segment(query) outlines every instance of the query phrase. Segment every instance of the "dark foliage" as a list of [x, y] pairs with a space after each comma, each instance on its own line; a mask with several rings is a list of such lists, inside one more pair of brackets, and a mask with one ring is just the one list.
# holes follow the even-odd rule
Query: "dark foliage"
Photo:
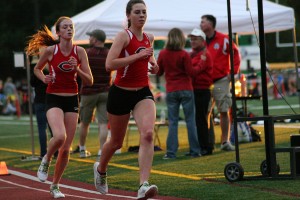
[[101, 2], [101, 0], [70, 0], [66, 1], [58, 0], [8, 0], [2, 0], [0, 3], [0, 44], [0, 52], [1, 68], [0, 79], [5, 80], [6, 76], [11, 76], [14, 80], [26, 77], [26, 70], [14, 67], [13, 52], [23, 52], [29, 36], [33, 35], [39, 29], [44, 25], [46, 25], [51, 28], [59, 16], [69, 16], [71, 17]]
[[[28, 36], [32, 35], [40, 28], [44, 25], [51, 27], [59, 16], [69, 16], [71, 17], [101, 2], [101, 0], [70, 0], [66, 1], [62, 0], [2, 0], [0, 3], [0, 47], [1, 45], [0, 52], [1, 68], [0, 79], [4, 80], [7, 76], [11, 76], [14, 80], [26, 77], [26, 70], [14, 67], [13, 52], [23, 52]], [[292, 47], [288, 48], [276, 48], [275, 32], [270, 34], [266, 34], [266, 38], [267, 62], [282, 62], [293, 61], [293, 51]], [[297, 26], [296, 33], [300, 32], [300, 0], [280, 0], [280, 3], [295, 8]], [[280, 32], [280, 42], [292, 42], [292, 32], [290, 31]], [[300, 41], [299, 33], [297, 40]], [[300, 54], [300, 50], [298, 47], [298, 54]]]

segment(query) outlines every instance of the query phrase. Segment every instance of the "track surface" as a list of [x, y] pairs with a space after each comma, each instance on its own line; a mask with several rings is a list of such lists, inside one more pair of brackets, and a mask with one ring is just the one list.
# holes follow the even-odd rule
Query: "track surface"
[[[51, 183], [48, 180], [44, 183], [40, 182], [36, 177], [34, 172], [12, 168], [9, 168], [9, 175], [0, 176], [0, 200], [34, 200], [55, 199], [50, 195], [49, 188]], [[136, 199], [136, 192], [125, 191], [121, 190], [109, 189], [109, 194], [105, 195], [102, 195], [96, 191], [94, 185], [70, 180], [62, 179], [60, 186], [60, 190], [64, 193], [66, 197], [61, 199], [68, 200], [86, 199], [97, 200], [117, 200]], [[182, 198], [170, 197], [164, 196], [158, 196], [154, 199], [169, 200], [185, 200]]]

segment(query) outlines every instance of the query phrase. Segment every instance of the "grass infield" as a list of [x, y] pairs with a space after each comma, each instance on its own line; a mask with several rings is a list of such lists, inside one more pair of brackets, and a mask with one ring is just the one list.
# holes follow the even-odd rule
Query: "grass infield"
[[[167, 135], [167, 127], [161, 127], [159, 134], [163, 151], [157, 151], [155, 152], [150, 182], [158, 186], [160, 195], [164, 195], [194, 199], [264, 199], [295, 199], [300, 198], [300, 194], [299, 187], [300, 183], [299, 179], [292, 180], [292, 179], [285, 180], [272, 178], [261, 178], [260, 164], [265, 158], [264, 131], [263, 126], [254, 126], [254, 128], [262, 132], [262, 142], [245, 143], [239, 145], [240, 151], [240, 163], [244, 169], [245, 173], [245, 180], [233, 183], [229, 183], [224, 176], [224, 168], [227, 163], [235, 161], [236, 156], [235, 151], [231, 152], [225, 152], [220, 150], [220, 126], [215, 126], [216, 141], [215, 150], [213, 155], [196, 158], [191, 158], [184, 156], [188, 149], [186, 125], [182, 122], [179, 126], [179, 149], [177, 153], [177, 159], [167, 160], [162, 159], [165, 152], [165, 143]], [[13, 117], [8, 117], [0, 116], [0, 161], [5, 161], [8, 166], [36, 171], [38, 168], [40, 161], [21, 161], [22, 156], [32, 156], [32, 143], [30, 134], [29, 117], [25, 116], [20, 119]], [[139, 136], [137, 130], [131, 130], [128, 147], [124, 145], [122, 149], [122, 153], [114, 155], [109, 165], [108, 174], [109, 187], [133, 191], [137, 191], [138, 187], [138, 168], [137, 153], [127, 152], [129, 146], [133, 146], [138, 145], [138, 140]], [[93, 164], [97, 158], [98, 145], [97, 126], [93, 122], [87, 140], [87, 149], [92, 152], [92, 157], [85, 159], [80, 159], [78, 154], [72, 154], [69, 164], [63, 176], [65, 178], [89, 183], [93, 184]], [[300, 123], [275, 123], [275, 143], [276, 147], [285, 147], [289, 146], [290, 134], [299, 134]], [[269, 100], [270, 115], [279, 114], [292, 114], [292, 112], [282, 100]], [[277, 161], [280, 166], [280, 174], [288, 174], [290, 161], [288, 153], [281, 153], [277, 155]], [[261, 107], [261, 101], [249, 102], [249, 106], [248, 110], [259, 116], [262, 109], [255, 109]], [[36, 123], [34, 117], [34, 145], [35, 155], [39, 156], [39, 148]], [[288, 101], [299, 114], [299, 110], [298, 97], [288, 98]], [[74, 149], [78, 143], [78, 134], [77, 132], [73, 144]], [[248, 180], [247, 177], [256, 177], [260, 177], [258, 180]], [[157, 107], [159, 109], [165, 105], [159, 103]], [[50, 175], [53, 174], [53, 165], [50, 169]]]

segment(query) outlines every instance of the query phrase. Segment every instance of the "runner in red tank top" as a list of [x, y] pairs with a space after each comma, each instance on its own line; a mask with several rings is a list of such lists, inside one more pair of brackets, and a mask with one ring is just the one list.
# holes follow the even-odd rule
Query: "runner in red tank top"
[[[39, 180], [43, 182], [47, 180], [50, 166], [53, 154], [59, 149], [59, 153], [56, 162], [54, 174], [53, 178], [53, 182], [50, 187], [50, 194], [55, 198], [61, 198], [66, 196], [59, 191], [59, 183], [63, 173], [68, 163], [70, 151], [70, 147], [76, 130], [78, 118], [78, 88], [76, 80], [78, 74], [85, 85], [93, 85], [93, 78], [89, 67], [86, 53], [83, 48], [73, 45], [74, 30], [73, 23], [69, 17], [60, 17], [55, 24], [57, 34], [59, 39], [55, 40], [51, 32], [46, 26], [36, 34], [32, 36], [26, 48], [27, 55], [38, 55], [40, 48], [44, 47], [39, 60], [34, 69], [34, 74], [47, 85], [48, 83], [46, 98], [46, 111], [47, 119], [53, 133], [53, 136], [49, 142], [47, 153], [43, 158], [37, 173]], [[44, 75], [43, 70], [47, 62], [50, 66], [50, 75]]]
[[157, 73], [159, 68], [153, 55], [153, 50], [152, 46], [154, 38], [153, 34], [147, 34], [142, 31], [147, 18], [147, 9], [143, 0], [130, 0], [127, 5], [126, 9], [126, 13], [128, 21], [128, 29], [118, 33], [112, 45], [107, 57], [106, 64], [106, 69], [110, 71], [117, 70], [117, 76], [113, 84], [110, 89], [107, 104], [107, 108], [109, 120], [111, 127], [111, 139], [105, 143], [101, 153], [100, 162], [94, 163], [94, 177], [96, 189], [103, 194], [108, 193], [107, 176], [106, 172], [108, 163], [115, 151], [122, 146], [130, 116], [131, 112], [140, 132], [140, 144], [138, 157], [140, 170], [140, 186], [138, 192], [138, 199], [147, 199], [155, 196], [158, 192], [157, 186], [148, 184], [154, 151], [153, 133], [156, 116], [156, 111], [154, 99], [148, 85], [148, 62], [152, 63], [152, 67], [149, 69], [150, 73]]
[[[139, 60], [124, 67], [117, 69], [116, 80], [115, 78], [114, 84], [123, 87], [143, 87], [148, 86], [148, 62], [150, 57], [148, 58]], [[147, 34], [143, 33], [142, 39], [140, 42], [137, 38], [129, 29], [124, 30], [127, 32], [130, 40], [129, 44], [122, 51], [120, 55], [120, 58], [125, 58], [140, 52], [141, 51], [151, 47], [151, 43], [150, 42]]]
[[69, 60], [74, 59], [75, 59], [78, 64], [80, 62], [77, 53], [77, 46], [73, 46], [70, 54], [66, 56], [61, 52], [60, 46], [56, 44], [54, 47], [54, 50], [52, 60], [48, 61], [49, 67], [49, 75], [53, 77], [53, 81], [49, 82], [48, 85], [46, 93], [74, 93], [74, 94], [78, 93], [77, 74], [76, 70], [74, 70], [74, 67], [69, 64]]

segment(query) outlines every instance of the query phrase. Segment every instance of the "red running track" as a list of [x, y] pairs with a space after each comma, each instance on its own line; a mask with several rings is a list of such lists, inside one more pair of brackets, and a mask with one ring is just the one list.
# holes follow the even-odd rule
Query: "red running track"
[[[0, 176], [0, 200], [35, 200], [54, 199], [50, 194], [49, 189], [51, 182], [47, 181], [43, 183], [38, 180], [35, 173], [31, 171], [24, 170], [12, 168], [9, 168], [9, 173], [12, 175], [6, 175]], [[60, 190], [67, 196], [62, 200], [77, 200], [81, 199], [100, 200], [117, 200], [136, 199], [136, 192], [124, 191], [123, 190], [109, 189], [110, 194], [104, 195], [98, 193], [95, 189], [94, 185], [81, 182], [62, 179], [60, 186]], [[163, 196], [158, 196], [154, 199], [169, 200], [185, 200], [187, 199], [173, 197]]]

